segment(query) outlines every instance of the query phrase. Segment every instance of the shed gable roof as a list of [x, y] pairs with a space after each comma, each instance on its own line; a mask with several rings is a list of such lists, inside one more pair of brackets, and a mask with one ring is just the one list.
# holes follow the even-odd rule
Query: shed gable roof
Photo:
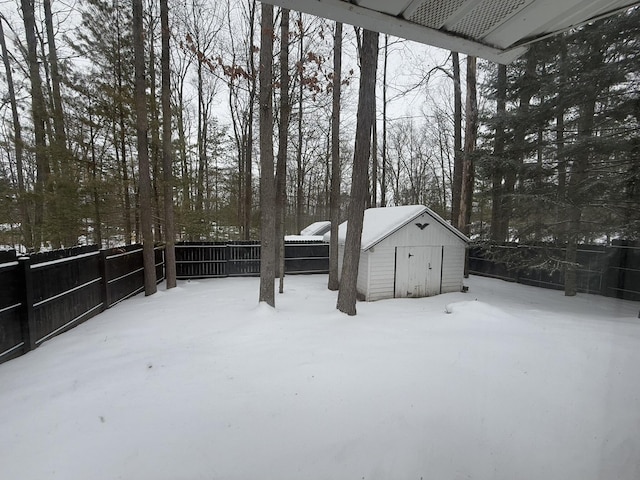
[[[367, 250], [373, 247], [397, 231], [423, 214], [426, 213], [453, 234], [465, 242], [469, 242], [468, 238], [430, 209], [422, 205], [410, 205], [408, 206], [386, 207], [372, 208], [365, 210], [361, 243], [361, 250]], [[339, 226], [338, 241], [343, 244], [346, 238], [347, 220]]]

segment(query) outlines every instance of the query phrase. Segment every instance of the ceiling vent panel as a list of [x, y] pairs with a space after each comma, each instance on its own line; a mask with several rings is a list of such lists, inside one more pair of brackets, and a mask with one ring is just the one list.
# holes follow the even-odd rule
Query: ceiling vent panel
[[533, 0], [484, 0], [465, 16], [465, 17], [450, 28], [448, 29], [451, 31], [469, 38], [481, 39], [519, 10], [523, 8]]
[[414, 12], [409, 16], [408, 20], [427, 27], [436, 29], [440, 29], [455, 12], [466, 3], [466, 0], [431, 0], [422, 2]]

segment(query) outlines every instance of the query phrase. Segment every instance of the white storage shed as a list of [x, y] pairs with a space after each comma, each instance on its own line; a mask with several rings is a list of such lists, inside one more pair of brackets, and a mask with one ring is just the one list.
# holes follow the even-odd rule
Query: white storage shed
[[[357, 286], [359, 297], [367, 301], [371, 301], [390, 298], [431, 296], [442, 293], [461, 291], [463, 284], [465, 254], [468, 238], [430, 209], [421, 205], [374, 208], [365, 210]], [[339, 257], [339, 270], [341, 272], [347, 222], [340, 224], [338, 241]]]

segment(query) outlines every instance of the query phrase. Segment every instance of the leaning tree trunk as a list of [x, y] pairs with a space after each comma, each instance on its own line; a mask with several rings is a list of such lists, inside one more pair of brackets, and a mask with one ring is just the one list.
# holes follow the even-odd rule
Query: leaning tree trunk
[[272, 103], [273, 81], [273, 5], [262, 4], [260, 64], [259, 74], [260, 132], [260, 191], [261, 237], [260, 284], [259, 301], [275, 307], [274, 285], [276, 256], [275, 251], [275, 227], [276, 221], [273, 140], [273, 108]]
[[334, 56], [331, 131], [331, 182], [330, 205], [330, 218], [331, 224], [329, 270], [328, 289], [334, 291], [339, 289], [338, 254], [338, 230], [340, 219], [340, 192], [341, 174], [339, 137], [340, 133], [340, 109], [342, 54], [342, 23], [336, 22], [334, 38]]
[[357, 279], [360, 254], [364, 212], [368, 194], [368, 168], [371, 143], [371, 130], [375, 118], [374, 105], [374, 98], [378, 48], [378, 33], [363, 29], [362, 44], [360, 52], [361, 68], [355, 144], [350, 203], [348, 213], [348, 222], [343, 261], [343, 265], [337, 303], [337, 308], [348, 315], [356, 315]]
[[152, 295], [157, 291], [156, 281], [151, 202], [151, 184], [148, 145], [148, 125], [146, 99], [145, 65], [143, 19], [143, 11], [142, 0], [133, 0], [133, 31], [135, 78], [135, 96], [137, 143], [139, 170], [140, 225], [142, 234], [144, 278], [145, 295]]

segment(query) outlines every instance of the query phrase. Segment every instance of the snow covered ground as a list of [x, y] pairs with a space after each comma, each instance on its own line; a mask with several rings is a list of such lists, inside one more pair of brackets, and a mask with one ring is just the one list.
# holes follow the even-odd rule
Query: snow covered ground
[[476, 277], [468, 279], [469, 293], [358, 304], [358, 316], [346, 317], [335, 310], [336, 294], [325, 289], [326, 275], [286, 277], [286, 294], [277, 296], [277, 310], [257, 305], [258, 278], [240, 278], [182, 282], [177, 289], [126, 301], [25, 356], [0, 366], [0, 478], [86, 480], [237, 479], [312, 480], [339, 479], [636, 480], [640, 478], [640, 329], [639, 304], [594, 296], [564, 297], [561, 293]]

